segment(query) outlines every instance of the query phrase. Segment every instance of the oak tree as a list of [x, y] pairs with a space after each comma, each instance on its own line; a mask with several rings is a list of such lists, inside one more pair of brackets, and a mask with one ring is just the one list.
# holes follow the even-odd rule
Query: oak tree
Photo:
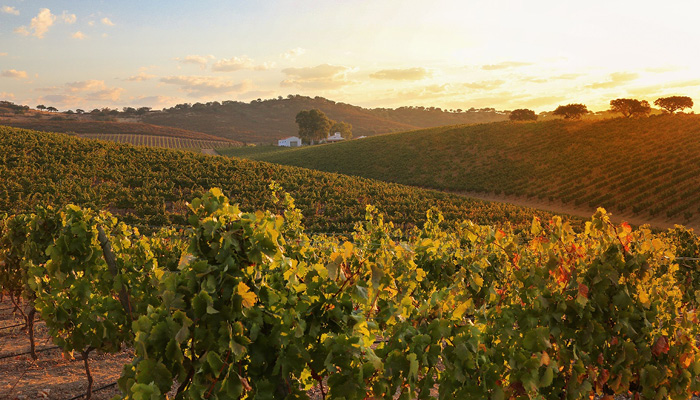
[[586, 106], [582, 104], [575, 103], [573, 104], [563, 105], [559, 106], [554, 110], [553, 115], [562, 116], [566, 119], [578, 119], [589, 112]]
[[299, 136], [303, 141], [308, 143], [314, 140], [320, 140], [326, 137], [331, 127], [331, 120], [321, 111], [317, 109], [312, 109], [310, 110], [301, 110], [296, 116], [296, 122], [299, 127]]
[[693, 102], [691, 98], [687, 96], [671, 96], [667, 97], [659, 98], [654, 101], [654, 105], [658, 106], [666, 111], [671, 114], [675, 113], [675, 111], [682, 110], [686, 108], [693, 108]]
[[512, 121], [537, 121], [537, 116], [533, 110], [525, 109], [517, 109], [510, 112], [509, 119]]
[[651, 108], [649, 104], [646, 100], [640, 101], [636, 99], [619, 98], [610, 101], [611, 111], [621, 113], [625, 118], [629, 118], [633, 116], [643, 116], [647, 115], [651, 112]]

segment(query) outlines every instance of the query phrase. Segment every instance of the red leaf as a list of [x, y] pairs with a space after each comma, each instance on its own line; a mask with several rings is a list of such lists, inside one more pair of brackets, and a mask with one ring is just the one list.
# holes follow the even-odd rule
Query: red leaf
[[652, 351], [655, 356], [659, 356], [661, 354], [667, 354], [670, 349], [670, 347], [668, 341], [665, 336], [663, 336], [658, 338], [652, 349]]
[[588, 298], [589, 289], [585, 284], [581, 283], [579, 283], [579, 288], [578, 286], [579, 294], [582, 296], [586, 298]]

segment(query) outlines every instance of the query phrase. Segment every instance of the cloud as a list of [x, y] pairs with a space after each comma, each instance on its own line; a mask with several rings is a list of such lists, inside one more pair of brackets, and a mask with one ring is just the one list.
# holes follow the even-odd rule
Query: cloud
[[81, 32], [82, 31], [78, 31], [71, 35], [72, 39], [73, 38], [82, 40], [86, 38], [86, 35]]
[[188, 55], [183, 58], [175, 58], [179, 63], [184, 64], [190, 64], [199, 65], [201, 69], [205, 69], [209, 61], [210, 60], [215, 58], [211, 55], [207, 56], [193, 55]]
[[229, 72], [246, 69], [259, 71], [268, 70], [274, 67], [274, 64], [266, 63], [258, 64], [256, 65], [253, 60], [245, 55], [241, 57], [233, 57], [229, 59], [223, 59], [218, 61], [214, 63], [212, 67], [212, 71], [223, 72]]
[[281, 82], [281, 86], [286, 87], [293, 86], [305, 88], [320, 89], [329, 89], [338, 88], [353, 83], [347, 80], [346, 75], [351, 69], [343, 66], [337, 66], [326, 64], [322, 64], [314, 67], [290, 68], [283, 69], [282, 72], [287, 75], [287, 79]]
[[19, 15], [21, 13], [15, 7], [7, 6], [3, 6], [1, 10], [0, 11], [3, 13], [11, 14], [15, 15]]
[[81, 97], [73, 95], [61, 94], [57, 94], [55, 95], [50, 95], [39, 97], [36, 102], [40, 104], [45, 104], [48, 106], [57, 106], [63, 108], [68, 108], [79, 104], [85, 101]]
[[662, 67], [654, 67], [646, 68], [645, 71], [655, 73], [663, 73], [681, 70], [684, 68], [677, 66], [664, 66]]
[[103, 80], [87, 80], [83, 81], [70, 82], [65, 84], [65, 88], [70, 92], [95, 91], [99, 90], [103, 90], [107, 88]]
[[124, 89], [116, 87], [114, 88], [108, 88], [88, 93], [86, 98], [89, 100], [106, 101], [110, 101], [114, 102], [118, 101]]
[[138, 75], [134, 75], [127, 78], [126, 80], [129, 81], [142, 81], [149, 80], [156, 77], [155, 75], [148, 74], [144, 72], [140, 72]]
[[31, 19], [29, 29], [25, 26], [21, 26], [15, 29], [14, 32], [26, 36], [32, 35], [38, 38], [43, 38], [45, 34], [48, 30], [54, 23], [56, 19], [55, 15], [51, 14], [50, 10], [46, 8], [42, 8], [39, 12], [37, 16]]
[[8, 70], [3, 70], [0, 74], [0, 76], [9, 78], [20, 79], [27, 78], [27, 72], [25, 71], [20, 71], [12, 69]]
[[567, 74], [563, 74], [553, 77], [552, 78], [552, 79], [565, 80], [573, 80], [583, 76], [583, 74], [573, 73], [569, 73]]
[[298, 48], [291, 49], [281, 54], [280, 53], [280, 57], [284, 59], [289, 60], [293, 59], [306, 53], [306, 50], [300, 47], [296, 47]]
[[100, 20], [102, 24], [109, 26], [115, 26], [115, 25], [109, 18], [105, 17]]
[[180, 103], [184, 102], [184, 99], [178, 97], [164, 96], [139, 96], [130, 100], [136, 106], [160, 107], [169, 106]]
[[387, 69], [378, 71], [369, 75], [372, 79], [397, 80], [408, 80], [413, 81], [425, 79], [431, 75], [430, 71], [429, 71], [421, 67], [416, 68], [398, 69]]
[[16, 96], [12, 93], [6, 92], [0, 92], [0, 99], [14, 99], [15, 97]]
[[182, 91], [194, 97], [204, 97], [216, 94], [225, 94], [242, 93], [251, 90], [253, 86], [251, 82], [246, 80], [238, 83], [218, 77], [202, 76], [170, 76], [161, 78], [160, 81], [163, 83], [179, 86]]
[[502, 80], [493, 80], [489, 81], [484, 81], [467, 83], [463, 83], [462, 86], [467, 89], [482, 90], [489, 90], [494, 89], [503, 85], [506, 82]]
[[497, 70], [504, 69], [513, 68], [532, 65], [532, 63], [526, 62], [505, 61], [507, 62], [502, 62], [497, 64], [483, 65], [481, 67], [482, 70]]
[[61, 16], [62, 21], [67, 24], [72, 24], [76, 22], [77, 20], [77, 18], [75, 14], [69, 14], [65, 11], [64, 10]]
[[602, 89], [611, 88], [619, 86], [636, 79], [640, 76], [636, 73], [622, 72], [611, 73], [607, 81], [593, 83], [585, 86], [588, 88], [595, 89]]
[[0, 56], [6, 56], [9, 54], [6, 52], [0, 52]]

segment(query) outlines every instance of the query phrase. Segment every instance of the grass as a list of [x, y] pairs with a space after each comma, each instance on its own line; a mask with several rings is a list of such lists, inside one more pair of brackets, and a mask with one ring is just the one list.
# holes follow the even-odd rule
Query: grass
[[227, 147], [216, 148], [216, 152], [225, 156], [243, 158], [250, 158], [262, 156], [274, 153], [283, 152], [291, 149], [292, 148], [270, 145], [257, 145], [255, 146]]

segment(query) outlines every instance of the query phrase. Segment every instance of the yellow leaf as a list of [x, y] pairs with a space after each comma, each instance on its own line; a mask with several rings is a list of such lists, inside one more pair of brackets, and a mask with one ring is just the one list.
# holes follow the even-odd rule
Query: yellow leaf
[[346, 260], [350, 258], [353, 253], [353, 251], [354, 247], [352, 243], [348, 242], [346, 242], [343, 244], [344, 250], [344, 254], [343, 256]]
[[468, 309], [470, 309], [472, 305], [472, 301], [473, 300], [469, 299], [467, 301], [462, 303], [458, 306], [457, 307], [454, 312], [454, 317], [458, 319], [461, 319]]
[[249, 287], [245, 283], [241, 282], [238, 284], [237, 291], [238, 295], [242, 297], [242, 304], [244, 308], [248, 308], [252, 307], [255, 303], [257, 299], [255, 293], [251, 292]]
[[474, 281], [476, 285], [480, 288], [483, 286], [484, 281], [482, 277], [478, 274], [475, 274], [473, 278]]
[[416, 279], [418, 282], [422, 282], [424, 279], [426, 275], [425, 271], [424, 270], [420, 268], [416, 268]]

